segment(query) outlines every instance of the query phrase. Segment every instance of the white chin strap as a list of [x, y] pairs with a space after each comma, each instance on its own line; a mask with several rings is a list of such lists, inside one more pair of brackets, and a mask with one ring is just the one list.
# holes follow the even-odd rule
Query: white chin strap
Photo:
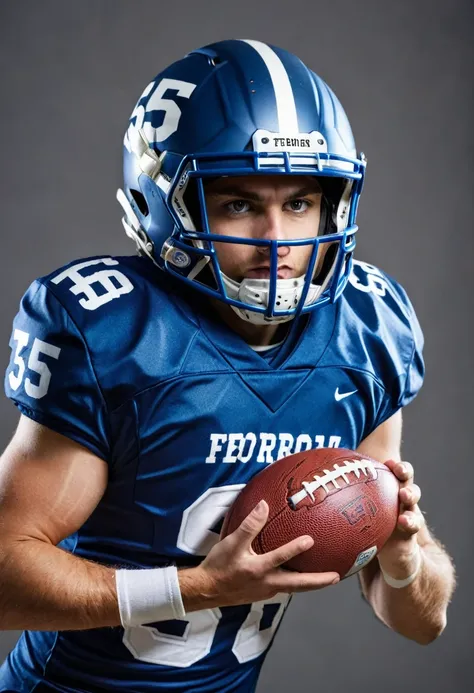
[[[247, 278], [240, 282], [233, 280], [223, 273], [221, 274], [228, 296], [233, 299], [260, 308], [268, 308], [270, 291], [270, 279], [255, 279]], [[305, 280], [305, 275], [292, 279], [278, 279], [276, 283], [275, 311], [285, 311], [296, 308], [301, 298]], [[263, 325], [284, 323], [293, 319], [294, 315], [275, 315], [271, 317], [267, 317], [262, 313], [233, 306], [232, 307], [239, 317], [253, 324]], [[311, 284], [304, 305], [309, 305], [315, 302], [320, 294], [322, 286]]]

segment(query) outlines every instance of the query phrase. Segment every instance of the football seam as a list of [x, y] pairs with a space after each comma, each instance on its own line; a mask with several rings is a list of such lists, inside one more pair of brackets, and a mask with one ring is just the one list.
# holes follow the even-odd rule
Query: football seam
[[[310, 497], [315, 505], [317, 505], [313, 496], [313, 492], [323, 488], [326, 492], [328, 496], [337, 494], [337, 492], [346, 488], [377, 479], [376, 476], [371, 479], [364, 467], [364, 462], [367, 462], [377, 470], [377, 466], [370, 460], [364, 457], [357, 459], [340, 459], [346, 465], [355, 465], [359, 464], [363, 468], [359, 471], [365, 476], [362, 478], [358, 478], [353, 482], [348, 482], [346, 478], [346, 474], [355, 473], [354, 469], [347, 469], [343, 466], [339, 467], [339, 459], [332, 462], [332, 470], [320, 470], [312, 477], [315, 480], [311, 482], [302, 481], [300, 489], [293, 492], [289, 499], [293, 499], [303, 493], [303, 497], [296, 502], [300, 503], [306, 496]], [[336, 482], [341, 478], [345, 480], [345, 485], [340, 488]], [[327, 491], [326, 486], [330, 483], [335, 487], [329, 492]], [[297, 511], [298, 509], [294, 504], [290, 506], [292, 510]], [[328, 480], [324, 482], [325, 476], [329, 476]], [[320, 477], [321, 471], [325, 472]], [[337, 469], [333, 468], [338, 465]], [[327, 498], [325, 497], [322, 502]]]

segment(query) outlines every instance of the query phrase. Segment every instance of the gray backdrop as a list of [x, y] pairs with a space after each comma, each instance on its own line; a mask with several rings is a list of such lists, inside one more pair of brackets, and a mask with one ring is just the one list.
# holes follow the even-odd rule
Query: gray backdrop
[[[0, 357], [6, 367], [11, 323], [20, 299], [31, 280], [74, 258], [103, 253], [133, 253], [133, 248], [122, 232], [115, 190], [121, 182], [121, 141], [129, 114], [143, 88], [158, 71], [193, 48], [222, 38], [256, 38], [293, 50], [333, 87], [347, 110], [359, 148], [368, 154], [368, 176], [361, 207], [358, 257], [379, 265], [402, 282], [415, 304], [426, 335], [427, 380], [421, 395], [405, 412], [404, 455], [414, 463], [428, 523], [455, 558], [460, 584], [449, 611], [449, 625], [441, 638], [426, 648], [399, 637], [380, 624], [360, 597], [356, 577], [324, 592], [296, 597], [264, 666], [258, 693], [304, 690], [309, 683], [328, 693], [349, 689], [366, 693], [427, 690], [433, 693], [472, 691], [473, 679], [471, 640], [474, 623], [470, 591], [472, 528], [470, 484], [474, 481], [469, 435], [472, 430], [472, 225], [473, 7], [471, 0], [358, 0], [291, 0], [286, 6], [277, 0], [197, 1], [163, 2], [157, 0], [5, 1], [0, 3], [1, 192]], [[0, 402], [0, 443], [6, 445], [18, 419], [14, 406], [4, 398]], [[6, 656], [18, 634], [1, 633], [0, 661]]]

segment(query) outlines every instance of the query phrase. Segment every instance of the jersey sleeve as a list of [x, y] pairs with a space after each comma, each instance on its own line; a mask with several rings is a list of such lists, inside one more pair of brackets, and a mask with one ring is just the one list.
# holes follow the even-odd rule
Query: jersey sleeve
[[413, 307], [405, 294], [406, 305], [410, 323], [413, 342], [412, 355], [405, 374], [402, 374], [402, 385], [400, 392], [398, 403], [399, 407], [403, 407], [410, 403], [418, 393], [423, 383], [425, 369], [423, 355], [424, 337], [417, 317]]
[[76, 441], [106, 461], [110, 453], [107, 410], [93, 367], [85, 339], [66, 310], [56, 297], [43, 283], [36, 281], [31, 286], [22, 299], [19, 311], [14, 321], [10, 344], [12, 351], [10, 362], [5, 375], [5, 393], [26, 416]]
[[413, 306], [403, 288], [394, 282], [400, 310], [403, 315], [398, 327], [403, 345], [394, 361], [396, 365], [395, 377], [390, 381], [385, 383], [385, 395], [382, 399], [376, 418], [375, 428], [389, 418], [399, 410], [407, 405], [415, 398], [422, 386], [425, 370], [423, 355], [424, 337]]

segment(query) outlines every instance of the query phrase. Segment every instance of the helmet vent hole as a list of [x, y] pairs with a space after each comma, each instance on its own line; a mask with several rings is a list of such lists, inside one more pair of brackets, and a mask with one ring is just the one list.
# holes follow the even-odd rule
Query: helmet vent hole
[[211, 66], [215, 67], [220, 64], [222, 63], [222, 59], [218, 56], [216, 56], [214, 57], [209, 59], [209, 62]]
[[130, 188], [130, 192], [138, 208], [142, 215], [147, 216], [149, 213], [149, 209], [147, 204], [145, 198], [141, 192]]

